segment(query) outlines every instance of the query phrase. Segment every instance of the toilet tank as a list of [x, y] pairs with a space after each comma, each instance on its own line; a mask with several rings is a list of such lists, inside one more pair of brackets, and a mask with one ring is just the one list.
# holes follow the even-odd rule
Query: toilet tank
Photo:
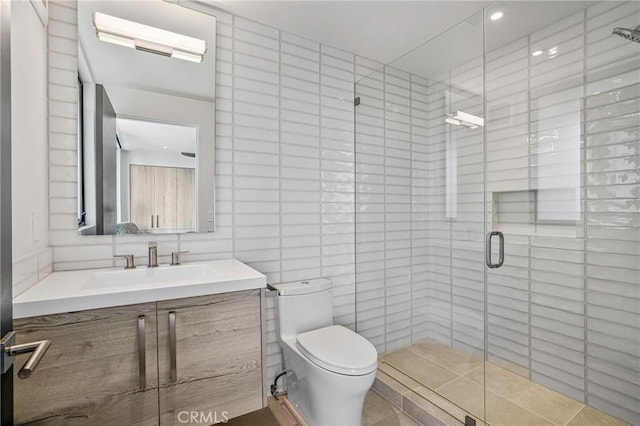
[[320, 278], [309, 280], [278, 284], [273, 286], [278, 292], [277, 299], [277, 325], [279, 338], [293, 337], [307, 331], [329, 326], [333, 324], [333, 306], [332, 285], [331, 281], [325, 278]]

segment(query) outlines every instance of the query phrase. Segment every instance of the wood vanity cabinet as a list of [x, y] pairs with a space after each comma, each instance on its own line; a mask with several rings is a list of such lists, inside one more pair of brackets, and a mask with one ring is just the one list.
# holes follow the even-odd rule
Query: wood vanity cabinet
[[[261, 333], [260, 322], [260, 290], [246, 291], [175, 300], [158, 302], [158, 344], [160, 420], [161, 425], [181, 425], [178, 416], [180, 411], [198, 412], [220, 421], [225, 417], [232, 418], [262, 407]], [[172, 378], [172, 353], [175, 354], [174, 374]], [[171, 341], [175, 336], [175, 351], [173, 351]]]
[[[13, 321], [19, 343], [44, 339], [51, 339], [51, 347], [32, 376], [25, 380], [17, 378], [17, 372], [29, 355], [18, 356], [14, 369], [15, 424], [94, 425], [182, 425], [188, 412], [195, 411], [222, 420], [224, 416], [230, 418], [262, 408], [261, 318], [260, 289], [229, 293], [21, 319]], [[141, 378], [140, 335], [144, 335], [144, 384]], [[144, 333], [140, 334], [140, 318], [144, 318]], [[171, 374], [172, 359], [175, 360], [175, 375]], [[169, 318], [176, 319], [170, 325]]]
[[[19, 319], [13, 321], [18, 343], [47, 339], [51, 340], [51, 346], [30, 379], [17, 379], [17, 373], [30, 354], [18, 356], [14, 365], [14, 424], [35, 423], [39, 424], [144, 425], [157, 424], [157, 388], [156, 303], [141, 304]], [[145, 386], [141, 388], [138, 344], [138, 319], [145, 319]]]

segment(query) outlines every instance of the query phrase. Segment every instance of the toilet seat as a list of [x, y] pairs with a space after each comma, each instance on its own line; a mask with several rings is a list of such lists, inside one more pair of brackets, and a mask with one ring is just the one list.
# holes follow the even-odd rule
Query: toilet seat
[[335, 325], [299, 334], [296, 339], [296, 345], [299, 350], [314, 363], [322, 368], [338, 374], [356, 376], [369, 374], [377, 368], [377, 352], [375, 348], [368, 340], [354, 332], [342, 326]]

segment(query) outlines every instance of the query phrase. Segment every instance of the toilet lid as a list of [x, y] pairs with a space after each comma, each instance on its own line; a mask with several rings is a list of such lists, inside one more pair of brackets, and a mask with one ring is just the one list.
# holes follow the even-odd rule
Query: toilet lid
[[377, 368], [377, 352], [374, 346], [365, 338], [342, 326], [334, 326], [327, 327], [310, 331], [298, 335], [296, 345], [301, 352], [317, 365], [327, 370], [340, 374], [357, 376], [370, 373]]

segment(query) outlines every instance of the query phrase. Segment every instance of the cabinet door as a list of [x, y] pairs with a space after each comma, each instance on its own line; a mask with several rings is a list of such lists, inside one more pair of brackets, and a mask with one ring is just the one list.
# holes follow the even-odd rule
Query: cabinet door
[[[39, 424], [147, 425], [157, 424], [158, 419], [157, 360], [157, 332], [155, 303], [135, 305], [45, 316], [15, 320], [14, 325], [19, 343], [45, 339], [51, 339], [49, 351], [31, 377], [25, 380], [17, 378], [17, 372], [29, 355], [22, 355], [17, 358], [14, 369], [14, 392], [15, 406], [14, 417], [16, 425], [35, 421]], [[144, 316], [146, 385], [142, 388], [140, 379], [139, 326], [139, 316]]]
[[196, 203], [195, 194], [195, 170], [186, 168], [176, 168], [177, 186], [176, 221], [176, 228], [183, 230], [195, 230], [196, 224], [196, 218], [195, 207]]
[[163, 230], [172, 230], [176, 229], [176, 168], [170, 167], [154, 167], [154, 206], [156, 217], [156, 228]]
[[135, 223], [139, 228], [144, 230], [153, 228], [155, 223], [154, 198], [154, 174], [153, 167], [136, 165], [130, 165], [130, 199], [129, 203], [130, 207], [130, 221]]
[[[185, 411], [202, 413], [203, 418], [220, 421], [226, 416], [230, 418], [262, 408], [262, 387], [260, 294], [257, 290], [158, 302], [158, 342], [160, 421], [162, 425], [181, 425], [180, 413]], [[171, 380], [170, 312], [175, 314], [176, 360], [176, 381]]]

